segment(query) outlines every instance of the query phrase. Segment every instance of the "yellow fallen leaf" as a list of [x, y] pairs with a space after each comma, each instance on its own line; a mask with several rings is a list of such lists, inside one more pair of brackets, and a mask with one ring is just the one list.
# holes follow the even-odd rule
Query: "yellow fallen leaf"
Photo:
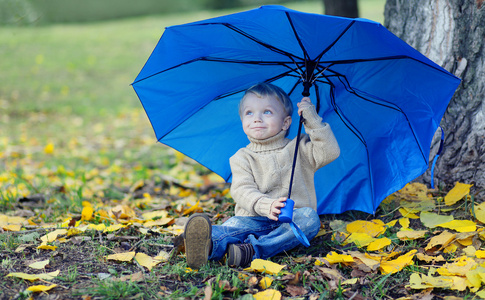
[[463, 246], [469, 246], [473, 244], [473, 240], [474, 238], [477, 234], [477, 232], [459, 232], [456, 237], [456, 241]]
[[168, 212], [165, 210], [156, 210], [158, 211], [147, 212], [142, 214], [142, 217], [146, 220], [151, 220], [155, 218], [167, 218], [168, 216]]
[[453, 244], [450, 244], [445, 247], [444, 246], [443, 252], [449, 254], [455, 253], [458, 249], [458, 247], [455, 243], [451, 243]]
[[485, 258], [485, 250], [478, 250], [475, 252], [475, 256], [478, 258]]
[[91, 206], [84, 206], [81, 213], [81, 220], [88, 221], [92, 219], [94, 210], [93, 209]]
[[478, 292], [475, 294], [482, 299], [485, 299], [485, 290], [482, 290]]
[[446, 205], [450, 206], [454, 204], [460, 200], [468, 194], [469, 194], [470, 190], [470, 188], [474, 185], [470, 184], [465, 184], [457, 182], [453, 188], [447, 194], [444, 199]]
[[36, 262], [33, 263], [28, 265], [28, 267], [35, 269], [44, 269], [46, 265], [50, 264], [49, 263], [49, 259], [45, 260]]
[[440, 276], [435, 277], [433, 276], [429, 276], [424, 274], [420, 275], [416, 273], [410, 275], [409, 286], [413, 289], [417, 289], [440, 288], [449, 288], [453, 287], [454, 282], [452, 278], [448, 277]]
[[368, 244], [367, 249], [367, 251], [377, 251], [383, 249], [383, 248], [388, 246], [391, 244], [391, 240], [389, 238], [385, 237], [383, 237], [375, 240]]
[[420, 238], [424, 238], [426, 234], [429, 231], [423, 230], [421, 231], [398, 231], [396, 234], [397, 237], [402, 241], [419, 239]]
[[67, 233], [67, 230], [65, 229], [57, 229], [39, 238], [41, 239], [43, 243], [49, 243], [55, 241], [59, 235], [63, 235]]
[[267, 276], [263, 277], [259, 283], [259, 285], [262, 289], [266, 289], [270, 287], [273, 281], [273, 279]]
[[53, 279], [59, 275], [60, 271], [61, 270], [59, 270], [52, 272], [48, 273], [36, 274], [30, 274], [18, 272], [10, 273], [5, 276], [8, 277], [13, 277], [20, 278], [25, 280], [34, 281], [42, 279], [42, 280], [46, 280], [48, 281]]
[[120, 224], [113, 224], [115, 225], [111, 225], [105, 228], [104, 228], [103, 232], [111, 232], [119, 230], [119, 229], [127, 227], [126, 225]]
[[82, 233], [83, 232], [76, 228], [70, 228], [69, 230], [68, 228], [67, 235], [67, 236], [71, 236], [78, 235]]
[[402, 216], [408, 218], [412, 219], [416, 219], [420, 218], [413, 212], [418, 212], [418, 210], [414, 210], [402, 207], [397, 210], [400, 212]]
[[403, 217], [398, 220], [403, 229], [408, 228], [409, 228], [410, 222], [409, 218], [405, 217]]
[[57, 246], [50, 245], [44, 244], [42, 244], [38, 246], [37, 249], [48, 250], [50, 250], [55, 251], [57, 248]]
[[24, 224], [26, 221], [26, 219], [22, 217], [9, 216], [2, 214], [0, 214], [0, 226], [4, 225], [13, 224]]
[[475, 269], [468, 272], [467, 271], [466, 277], [469, 283], [476, 289], [480, 288], [482, 284], [482, 277], [480, 273], [484, 274], [485, 276], [485, 273], [483, 273], [483, 267], [480, 268], [482, 269]]
[[282, 296], [280, 292], [276, 290], [272, 289], [267, 289], [267, 290], [260, 292], [257, 293], [253, 295], [254, 300], [280, 300]]
[[145, 227], [162, 226], [166, 225], [173, 221], [173, 218], [159, 218], [161, 219], [154, 220], [150, 220], [145, 222], [144, 225]]
[[366, 233], [362, 233], [356, 232], [350, 235], [342, 244], [342, 245], [346, 245], [352, 243], [353, 243], [358, 247], [364, 247], [368, 245], [376, 239], [372, 237]]
[[49, 154], [49, 155], [54, 153], [54, 144], [52, 143], [48, 143], [44, 148], [44, 152], [45, 154]]
[[483, 202], [475, 206], [474, 211], [476, 219], [482, 223], [485, 223], [485, 202]]
[[354, 261], [351, 255], [341, 254], [339, 254], [333, 251], [329, 252], [324, 259], [329, 263], [331, 264], [340, 263], [350, 263]]
[[465, 291], [467, 287], [468, 287], [466, 278], [459, 276], [451, 276], [453, 281], [453, 284], [451, 288], [452, 290]]
[[478, 266], [478, 264], [473, 258], [465, 257], [467, 256], [463, 256], [458, 258], [458, 260], [452, 263], [447, 263], [445, 264], [441, 267], [437, 269], [437, 271], [440, 275], [445, 276], [455, 276], [453, 275], [462, 276], [466, 276], [466, 273], [474, 269]]
[[381, 262], [380, 267], [381, 273], [384, 274], [395, 273], [400, 271], [405, 267], [413, 264], [413, 257], [417, 251], [418, 250], [414, 249], [407, 253], [397, 258], [397, 259]]
[[251, 263], [250, 267], [245, 269], [247, 271], [252, 271], [263, 272], [269, 274], [276, 274], [280, 272], [287, 265], [281, 265], [267, 260], [259, 259], [254, 259]]
[[348, 279], [342, 282], [341, 284], [344, 285], [353, 285], [357, 283], [358, 282], [358, 278], [351, 278], [353, 279]]
[[439, 215], [435, 213], [427, 212], [421, 212], [420, 217], [420, 219], [424, 226], [428, 227], [429, 228], [434, 228], [436, 227], [440, 224], [446, 223], [454, 220], [454, 217], [451, 215]]
[[437, 225], [437, 226], [455, 230], [459, 232], [469, 232], [476, 231], [476, 223], [470, 220], [455, 220], [448, 222]]
[[21, 230], [22, 226], [23, 225], [15, 224], [9, 224], [7, 225], [3, 225], [0, 227], [4, 229], [2, 230], [8, 231], [12, 231], [16, 232]]
[[397, 220], [393, 220], [389, 222], [384, 225], [389, 228], [394, 227], [397, 222]]
[[58, 286], [56, 285], [58, 284], [53, 284], [48, 286], [42, 285], [36, 285], [28, 287], [27, 290], [33, 292], [45, 292], [50, 290]]
[[106, 256], [107, 261], [108, 260], [125, 261], [131, 261], [135, 256], [136, 252], [132, 251], [133, 252], [126, 252], [113, 254]]
[[413, 289], [427, 289], [432, 287], [424, 282], [423, 281], [420, 274], [416, 273], [413, 273], [410, 275], [409, 284], [407, 287], [409, 287]]
[[103, 223], [99, 223], [101, 224], [88, 224], [87, 229], [89, 229], [99, 231], [104, 231], [106, 229], [106, 225]]
[[145, 267], [150, 271], [155, 266], [157, 265], [162, 261], [154, 259], [146, 254], [142, 253], [136, 253], [135, 258], [135, 259], [140, 265]]
[[163, 250], [161, 250], [154, 259], [161, 261], [167, 261], [169, 258], [170, 254], [167, 252]]
[[347, 232], [352, 233], [363, 233], [367, 234], [372, 237], [376, 237], [384, 233], [386, 230], [385, 224], [380, 220], [378, 219], [374, 219], [376, 220], [368, 221], [358, 220], [347, 224], [346, 228]]
[[194, 212], [201, 211], [202, 211], [202, 208], [199, 206], [200, 202], [201, 201], [196, 201], [198, 202], [187, 209], [183, 211], [183, 215], [187, 215]]
[[427, 263], [434, 262], [442, 262], [446, 261], [445, 259], [442, 255], [436, 256], [431, 256], [421, 253], [417, 253], [416, 255], [417, 259], [421, 260], [422, 261], [426, 261]]
[[428, 189], [426, 185], [422, 183], [415, 182], [413, 183], [408, 183], [405, 187], [398, 191], [398, 194], [409, 200], [427, 199], [427, 195]]
[[131, 219], [136, 217], [136, 215], [135, 211], [128, 206], [126, 205], [121, 205], [121, 204], [111, 209], [110, 213], [110, 217], [118, 219]]
[[438, 246], [440, 246], [443, 248], [445, 247], [453, 241], [456, 236], [456, 234], [446, 231], [444, 231], [439, 235], [431, 238], [430, 242], [428, 244], [425, 248], [425, 250], [429, 250]]

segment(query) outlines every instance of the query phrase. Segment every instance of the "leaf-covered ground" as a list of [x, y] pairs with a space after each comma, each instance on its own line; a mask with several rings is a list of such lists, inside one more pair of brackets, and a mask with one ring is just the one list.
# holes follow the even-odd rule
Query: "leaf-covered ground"
[[[219, 224], [232, 215], [234, 206], [226, 185], [216, 176], [184, 156], [156, 143], [150, 125], [136, 96], [129, 85], [147, 58], [165, 26], [211, 17], [222, 12], [201, 12], [196, 14], [143, 18], [91, 24], [52, 25], [26, 28], [1, 28], [0, 37], [0, 205], [0, 299], [160, 299], [171, 298], [220, 299], [224, 298], [263, 299], [476, 299], [481, 297], [485, 280], [483, 234], [484, 210], [472, 187], [464, 184], [431, 190], [421, 184], [413, 184], [386, 199], [373, 216], [358, 212], [321, 216], [322, 229], [309, 248], [299, 247], [266, 261], [257, 261], [248, 269], [229, 268], [224, 262], [211, 262], [199, 270], [189, 270], [185, 262], [183, 244], [179, 236], [187, 217], [196, 212], [207, 212], [214, 224]], [[291, 6], [299, 11], [309, 7]]]
[[[309, 248], [300, 247], [266, 261], [257, 260], [247, 269], [228, 268], [223, 261], [210, 263], [199, 270], [192, 270], [186, 267], [180, 234], [187, 217], [196, 212], [206, 212], [217, 225], [233, 214], [233, 201], [229, 198], [227, 185], [182, 155], [175, 153], [170, 175], [154, 170], [145, 170], [148, 179], [135, 180], [123, 166], [102, 165], [80, 175], [76, 171], [63, 169], [47, 169], [26, 158], [5, 160], [10, 170], [14, 162], [29, 163], [33, 171], [14, 172], [8, 171], [1, 173], [3, 212], [0, 216], [0, 260], [1, 292], [4, 299], [64, 299], [173, 298], [190, 297], [211, 299], [230, 298], [282, 299], [290, 297], [301, 297], [311, 299], [429, 299], [450, 295], [466, 298], [482, 296], [481, 287], [485, 279], [483, 240], [485, 236], [480, 220], [485, 221], [482, 207], [469, 194], [470, 185], [458, 184], [448, 193], [430, 189], [416, 182], [384, 200], [375, 216], [356, 212], [335, 216], [322, 216], [322, 227], [318, 237], [313, 240]], [[46, 154], [56, 152], [49, 144], [41, 150]], [[36, 187], [42, 187], [36, 194], [31, 191]]]

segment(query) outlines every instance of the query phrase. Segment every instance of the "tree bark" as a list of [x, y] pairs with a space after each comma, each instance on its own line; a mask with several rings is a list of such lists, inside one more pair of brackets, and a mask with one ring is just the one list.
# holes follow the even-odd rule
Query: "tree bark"
[[340, 16], [344, 17], [355, 18], [359, 17], [357, 0], [323, 0], [325, 12], [325, 14], [329, 15]]
[[[445, 142], [443, 151], [436, 164], [434, 183], [442, 187], [453, 184], [457, 181], [474, 184], [474, 192], [483, 200], [485, 193], [485, 39], [485, 5], [484, 0], [387, 0], [385, 8], [385, 20], [384, 25], [392, 32], [435, 62], [463, 80], [452, 99], [442, 120], [441, 125], [445, 132]], [[432, 145], [430, 162], [438, 151], [440, 133], [438, 132]], [[417, 180], [422, 182], [430, 183], [430, 169]]]

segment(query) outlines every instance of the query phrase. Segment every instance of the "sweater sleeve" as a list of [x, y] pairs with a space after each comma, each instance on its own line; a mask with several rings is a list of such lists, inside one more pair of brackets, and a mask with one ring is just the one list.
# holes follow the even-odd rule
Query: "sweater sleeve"
[[315, 171], [338, 158], [340, 154], [340, 149], [337, 141], [329, 124], [327, 123], [322, 123], [322, 118], [317, 113], [313, 104], [303, 110], [302, 114], [304, 118], [304, 122], [305, 130], [308, 135], [303, 137], [300, 143], [299, 148], [302, 154], [307, 157], [310, 163], [315, 169]]
[[[230, 163], [232, 174], [231, 194], [234, 200], [239, 207], [245, 210], [244, 214], [254, 216], [263, 216], [268, 217], [270, 213], [270, 208], [273, 201], [276, 200], [269, 197], [265, 194], [260, 192], [253, 176], [248, 159], [240, 151], [230, 158]], [[236, 216], [238, 213], [236, 210]]]

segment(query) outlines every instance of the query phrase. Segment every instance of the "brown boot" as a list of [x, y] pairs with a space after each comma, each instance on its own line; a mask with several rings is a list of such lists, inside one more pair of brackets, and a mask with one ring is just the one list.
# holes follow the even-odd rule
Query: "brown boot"
[[187, 265], [191, 268], [198, 269], [207, 263], [212, 246], [211, 233], [212, 229], [210, 220], [206, 214], [195, 214], [190, 217], [185, 226], [184, 235], [185, 248]]
[[252, 244], [230, 244], [227, 251], [228, 255], [227, 262], [229, 266], [234, 267], [245, 267], [250, 264], [255, 253], [254, 249]]

